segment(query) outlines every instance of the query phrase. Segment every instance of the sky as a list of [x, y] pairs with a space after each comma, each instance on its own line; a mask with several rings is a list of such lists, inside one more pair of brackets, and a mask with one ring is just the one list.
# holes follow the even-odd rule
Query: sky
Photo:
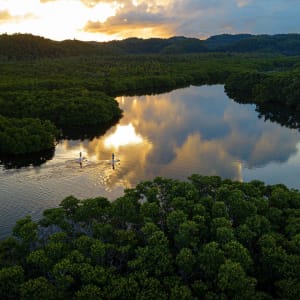
[[225, 33], [235, 34], [240, 33], [265, 34], [290, 33], [300, 33], [300, 0], [0, 0], [0, 33], [30, 33], [55, 40], [74, 39], [82, 40], [105, 41], [134, 37], [145, 38], [155, 37], [166, 38], [173, 36], [183, 36], [204, 39], [210, 36]]

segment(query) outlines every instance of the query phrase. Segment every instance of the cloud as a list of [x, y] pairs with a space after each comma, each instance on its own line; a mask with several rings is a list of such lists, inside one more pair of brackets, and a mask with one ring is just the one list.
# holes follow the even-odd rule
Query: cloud
[[168, 37], [176, 35], [181, 35], [197, 37], [207, 36], [211, 32], [224, 31], [225, 25], [221, 22], [215, 20], [222, 20], [226, 9], [231, 9], [237, 6], [234, 1], [231, 6], [222, 1], [213, 0], [209, 2], [201, 0], [191, 0], [185, 1], [181, 0], [159, 1], [152, 1], [138, 0], [132, 1], [127, 0], [123, 1], [118, 1], [119, 8], [114, 15], [109, 18], [105, 23], [88, 21], [83, 29], [88, 32], [99, 32], [109, 34], [116, 34], [121, 38], [131, 36], [134, 31], [137, 37], [151, 37], [149, 33], [158, 35], [164, 37]]
[[237, 5], [240, 9], [241, 8], [245, 7], [251, 3], [251, 1], [249, 0], [236, 0]]
[[142, 34], [147, 32], [149, 36], [164, 36], [172, 34], [173, 32], [172, 28], [170, 28], [170, 22], [163, 6], [155, 3], [148, 4], [147, 2], [140, 2], [135, 4], [130, 1], [122, 1], [118, 3], [120, 4], [115, 16], [110, 17], [104, 22], [94, 22], [89, 20], [84, 27], [84, 31], [89, 32], [100, 33], [114, 35], [118, 35], [123, 38], [133, 36], [139, 36]]
[[18, 23], [28, 19], [32, 19], [36, 17], [31, 13], [27, 13], [22, 15], [13, 15], [7, 10], [3, 10], [1, 11], [0, 12], [0, 23], [5, 23], [9, 22], [14, 23]]
[[117, 17], [110, 17], [107, 21], [103, 23], [99, 22], [94, 22], [90, 21], [84, 26], [84, 31], [89, 32], [94, 32], [113, 35], [118, 34], [124, 38], [134, 36], [133, 33], [137, 34], [139, 37], [141, 32], [149, 30], [152, 31], [152, 34], [158, 34], [161, 36], [172, 34], [172, 32], [169, 27], [165, 24], [164, 19], [157, 15], [152, 15], [146, 14], [144, 15], [131, 13], [132, 14], [122, 14]]
[[[87, 22], [84, 28], [87, 32], [101, 32], [117, 34], [120, 38], [129, 36], [128, 32], [135, 32], [137, 37], [151, 37], [145, 36], [146, 28], [151, 32], [161, 33], [161, 37], [166, 37], [178, 35], [190, 36], [199, 38], [224, 33], [265, 33], [298, 32], [300, 23], [298, 16], [300, 12], [300, 6], [296, 6], [296, 0], [287, 1], [277, 0], [272, 1], [272, 7], [267, 1], [239, 0], [214, 0], [210, 1], [198, 0], [173, 0], [165, 1], [127, 0], [123, 1], [117, 1], [119, 8], [114, 16], [112, 16], [104, 23]], [[96, 3], [100, 1], [81, 0], [88, 3]]]
[[90, 7], [91, 7], [91, 8], [96, 6], [96, 5], [100, 3], [107, 2], [109, 3], [109, 1], [95, 0], [80, 0], [85, 6]]
[[[1, 25], [6, 25], [0, 28], [0, 32], [24, 32], [26, 25], [21, 22], [34, 15], [39, 20], [30, 26], [29, 32], [34, 34], [45, 35], [52, 38], [56, 36], [60, 39], [75, 38], [90, 40], [93, 36], [96, 40], [101, 38], [110, 39], [120, 39], [132, 36], [144, 38], [157, 37], [184, 36], [201, 38], [224, 33], [250, 33], [257, 34], [262, 33], [273, 34], [278, 33], [299, 32], [300, 24], [299, 16], [300, 12], [299, 0], [272, 0], [272, 6], [268, 0], [255, 1], [251, 0], [161, 0], [71, 0], [28, 0], [24, 1], [16, 0], [0, 0], [2, 5]], [[60, 24], [59, 32], [50, 33], [53, 29], [49, 25], [50, 20], [56, 20], [65, 18], [65, 26], [62, 33]], [[18, 22], [19, 26], [9, 26]]]
[[8, 11], [6, 10], [4, 11], [0, 11], [0, 22], [5, 22], [5, 21], [13, 19], [12, 18], [12, 17]]
[[145, 177], [157, 174], [169, 177], [180, 170], [182, 171], [181, 178], [188, 176], [192, 172], [198, 172], [209, 175], [216, 174], [230, 178], [241, 179], [241, 161], [246, 166], [252, 168], [264, 167], [272, 162], [285, 162], [297, 151], [296, 146], [299, 140], [298, 133], [269, 122], [262, 122], [257, 119], [257, 114], [251, 105], [242, 106], [229, 100], [224, 93], [222, 85], [212, 87], [193, 87], [177, 90], [167, 94], [140, 97], [133, 101], [124, 97], [120, 102], [125, 112], [124, 118], [120, 122], [124, 124], [132, 123], [136, 131], [146, 142], [149, 138], [153, 146], [143, 157], [147, 155], [146, 163], [142, 172], [137, 176]]

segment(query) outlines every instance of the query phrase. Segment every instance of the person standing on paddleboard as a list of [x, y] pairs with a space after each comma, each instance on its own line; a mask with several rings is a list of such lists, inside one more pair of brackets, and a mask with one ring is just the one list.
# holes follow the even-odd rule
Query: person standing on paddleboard
[[115, 159], [114, 161], [115, 157], [115, 155], [116, 154], [112, 153], [112, 162], [111, 160], [112, 166], [113, 171], [115, 168]]
[[82, 163], [83, 159], [81, 151], [79, 155], [79, 161], [81, 169], [82, 167]]

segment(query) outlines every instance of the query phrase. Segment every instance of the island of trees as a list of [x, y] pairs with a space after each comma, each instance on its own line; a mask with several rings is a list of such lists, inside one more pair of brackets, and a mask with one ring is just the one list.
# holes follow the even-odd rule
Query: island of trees
[[246, 183], [237, 182], [215, 176], [209, 177], [194, 174], [186, 181], [182, 181], [160, 178], [138, 184], [136, 188], [126, 190], [124, 195], [112, 202], [103, 197], [81, 200], [71, 196], [64, 199], [59, 207], [45, 210], [42, 218], [37, 224], [27, 217], [18, 221], [13, 230], [13, 235], [0, 242], [0, 299], [7, 299], [188, 299], [298, 299], [300, 291], [300, 193], [296, 190], [290, 190], [281, 184], [270, 186], [256, 180]]
[[[53, 147], [56, 139], [67, 135], [68, 129], [76, 127], [96, 127], [102, 132], [121, 117], [122, 113], [114, 99], [117, 95], [127, 95], [157, 93], [191, 85], [216, 84], [224, 84], [226, 93], [234, 100], [245, 103], [255, 103], [261, 116], [294, 128], [299, 128], [300, 62], [300, 34], [273, 35], [222, 35], [212, 37], [205, 41], [181, 37], [166, 39], [151, 39], [145, 40], [133, 38], [122, 41], [114, 41], [105, 43], [83, 42], [72, 40], [57, 42], [30, 35], [0, 35], [0, 101], [1, 127], [0, 154], [21, 154], [35, 152]], [[34, 147], [29, 142], [25, 142], [26, 137], [33, 141]], [[16, 142], [16, 147], [11, 147], [12, 139]], [[27, 133], [22, 134], [25, 122]], [[39, 121], [39, 130], [34, 129]]]

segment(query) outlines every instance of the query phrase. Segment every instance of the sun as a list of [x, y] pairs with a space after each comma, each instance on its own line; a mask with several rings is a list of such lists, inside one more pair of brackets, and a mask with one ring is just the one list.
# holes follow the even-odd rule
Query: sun
[[111, 16], [115, 15], [118, 8], [116, 3], [101, 2], [92, 6], [88, 6], [80, 1], [76, 0], [42, 1], [36, 0], [0, 0], [1, 4], [1, 13], [5, 12], [6, 18], [0, 22], [0, 33], [30, 33], [42, 36], [56, 40], [62, 40], [68, 38], [72, 39], [87, 40], [107, 40], [108, 36], [100, 33], [98, 34], [84, 32], [83, 28], [88, 21], [99, 22], [105, 22]]

